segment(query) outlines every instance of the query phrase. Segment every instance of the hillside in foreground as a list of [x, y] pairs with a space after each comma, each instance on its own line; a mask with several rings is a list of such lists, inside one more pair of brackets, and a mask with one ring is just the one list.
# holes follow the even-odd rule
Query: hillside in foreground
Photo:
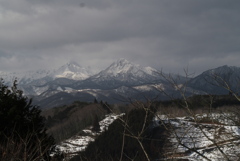
[[[75, 135], [64, 141], [60, 141], [58, 147], [64, 154], [67, 160], [120, 160], [118, 159], [127, 160], [130, 158], [137, 160], [189, 160], [237, 160], [240, 153], [239, 149], [240, 142], [239, 105], [232, 103], [225, 104], [223, 100], [229, 97], [225, 96], [218, 97], [214, 100], [220, 102], [217, 106], [212, 108], [203, 105], [203, 100], [207, 101], [207, 96], [202, 96], [202, 99], [190, 98], [187, 100], [189, 105], [191, 104], [191, 108], [187, 109], [179, 106], [179, 101], [165, 102], [146, 103], [136, 102], [131, 106], [125, 107], [125, 115], [119, 116], [114, 113], [121, 113], [120, 108], [116, 111], [112, 111], [109, 115], [102, 114], [103, 118], [99, 120], [99, 131], [93, 131], [93, 123], [83, 129]], [[114, 109], [114, 106], [109, 105], [110, 109]], [[200, 103], [198, 107], [197, 101]]]

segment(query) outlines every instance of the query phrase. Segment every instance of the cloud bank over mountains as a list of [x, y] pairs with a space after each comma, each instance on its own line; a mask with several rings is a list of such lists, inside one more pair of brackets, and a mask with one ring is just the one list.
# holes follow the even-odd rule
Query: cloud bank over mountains
[[162, 1], [152, 0], [147, 1], [139, 0], [122, 1], [112, 0], [94, 0], [88, 1], [70, 0], [66, 1], [62, 0], [9, 0], [0, 2], [0, 71], [25, 71], [31, 69], [43, 69], [56, 68], [68, 61], [72, 60], [76, 61], [83, 66], [90, 66], [99, 71], [115, 60], [123, 57], [136, 63], [176, 73], [183, 72], [183, 68], [188, 68], [193, 72], [199, 73], [207, 69], [227, 64], [237, 66], [240, 59], [239, 51], [240, 35], [239, 27], [240, 19], [239, 15], [240, 9], [240, 2], [236, 1], [213, 0], [209, 1], [173, 0], [160, 0]]

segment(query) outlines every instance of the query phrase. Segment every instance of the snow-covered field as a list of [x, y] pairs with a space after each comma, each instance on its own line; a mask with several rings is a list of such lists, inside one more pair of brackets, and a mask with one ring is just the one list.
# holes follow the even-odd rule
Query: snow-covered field
[[[199, 160], [200, 161], [210, 160], [213, 161], [221, 161], [230, 160], [234, 161], [239, 159], [240, 153], [240, 130], [239, 126], [234, 125], [235, 118], [229, 114], [212, 114], [211, 116], [203, 115], [199, 115], [194, 118], [192, 117], [188, 117], [168, 118], [165, 116], [160, 116], [155, 118], [156, 125], [163, 123], [167, 124], [171, 126], [171, 134], [169, 137], [169, 141], [171, 146], [169, 151], [166, 151], [166, 155], [170, 159], [185, 159], [193, 161]], [[202, 119], [204, 121], [195, 122]]]

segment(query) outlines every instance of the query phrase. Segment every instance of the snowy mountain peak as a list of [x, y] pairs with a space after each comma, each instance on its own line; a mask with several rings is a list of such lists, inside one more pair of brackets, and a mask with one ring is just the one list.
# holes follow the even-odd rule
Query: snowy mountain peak
[[64, 65], [65, 66], [72, 67], [73, 68], [77, 68], [82, 66], [80, 65], [76, 62], [75, 61], [71, 61]]
[[73, 72], [77, 71], [82, 68], [77, 62], [71, 61], [62, 66], [58, 69], [56, 70], [60, 71], [64, 71], [68, 70]]
[[132, 63], [125, 59], [120, 59], [110, 65], [107, 69], [102, 72], [106, 73], [111, 74], [115, 76], [122, 73], [127, 73], [131, 72], [135, 70], [138, 70], [139, 66], [139, 65], [132, 64]]
[[82, 80], [87, 78], [92, 75], [92, 73], [90, 69], [89, 68], [85, 68], [81, 66], [76, 62], [72, 61], [69, 62], [53, 72], [52, 75], [53, 78], [67, 78], [77, 80]]
[[124, 73], [129, 73], [136, 74], [140, 72], [142, 72], [146, 74], [153, 75], [155, 75], [157, 71], [157, 70], [153, 68], [148, 66], [149, 67], [143, 67], [138, 64], [134, 64], [134, 63], [128, 61], [128, 60], [122, 58], [118, 60], [111, 65], [109, 66], [111, 67], [107, 68], [108, 72], [114, 74], [114, 75]]
[[133, 64], [127, 60], [123, 58], [120, 58], [122, 59], [118, 59], [118, 60], [112, 64], [115, 64], [119, 66], [123, 66], [127, 64]]
[[157, 70], [150, 67], [143, 67], [137, 64], [132, 63], [125, 59], [120, 59], [118, 60], [110, 65], [110, 66], [96, 75], [92, 77], [94, 80], [99, 81], [110, 81], [114, 80], [124, 82], [133, 83], [138, 84], [136, 83], [141, 83], [148, 82], [159, 79], [159, 75], [155, 74], [157, 73]]

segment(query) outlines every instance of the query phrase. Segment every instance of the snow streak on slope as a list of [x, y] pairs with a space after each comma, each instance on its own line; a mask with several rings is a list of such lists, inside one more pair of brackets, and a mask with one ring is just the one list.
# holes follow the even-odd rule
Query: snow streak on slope
[[82, 136], [78, 135], [66, 140], [55, 147], [58, 149], [62, 152], [68, 157], [64, 159], [68, 159], [72, 157], [79, 152], [85, 150], [87, 146], [89, 143], [94, 141], [96, 137], [106, 130], [107, 130], [109, 125], [113, 123], [113, 121], [124, 114], [117, 115], [115, 114], [108, 114], [110, 115], [106, 115], [105, 119], [99, 122], [100, 127], [100, 131], [96, 133], [96, 132], [91, 131], [92, 127], [87, 128], [83, 130], [83, 133], [86, 135]]

